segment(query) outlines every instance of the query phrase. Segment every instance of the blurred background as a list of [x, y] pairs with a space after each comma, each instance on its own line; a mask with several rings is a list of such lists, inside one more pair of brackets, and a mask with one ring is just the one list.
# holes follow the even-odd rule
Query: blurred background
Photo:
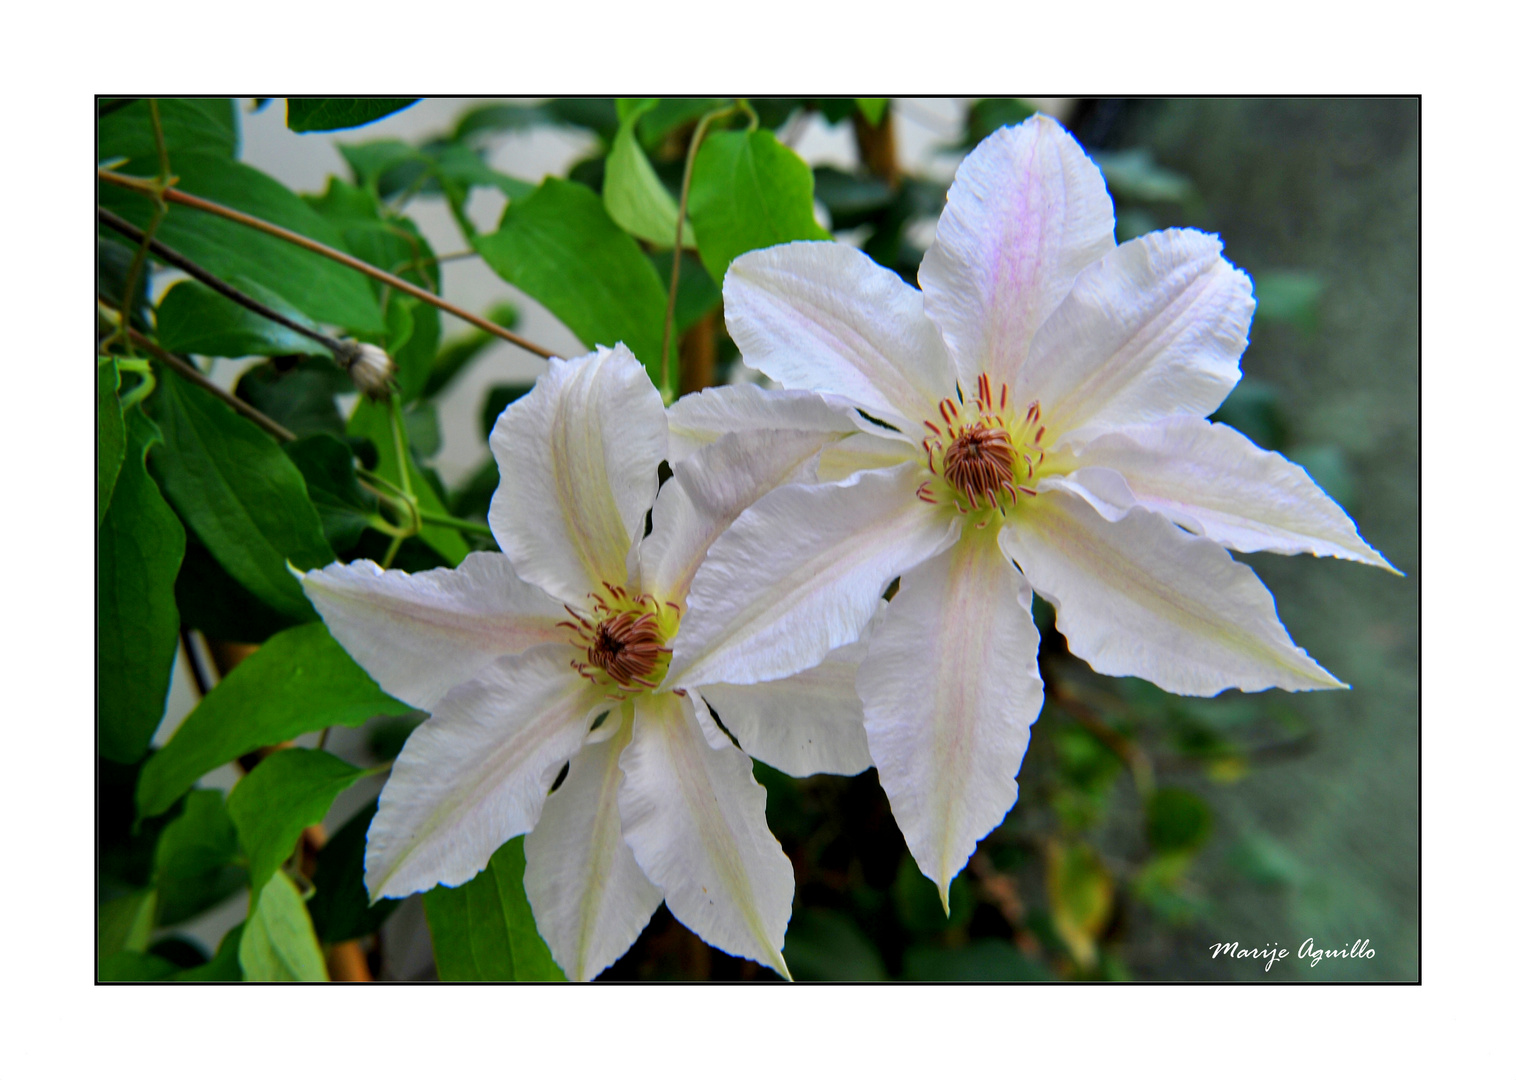
[[[1249, 554], [1296, 642], [1354, 689], [1332, 694], [1225, 694], [1210, 700], [1175, 698], [1137, 680], [1099, 677], [1068, 652], [1039, 601], [1048, 699], [1021, 774], [1021, 800], [954, 884], [951, 920], [909, 857], [874, 776], [794, 780], [759, 765], [771, 827], [795, 865], [798, 898], [785, 953], [797, 979], [1413, 980], [1419, 978], [1419, 431], [1418, 427], [1419, 105], [1414, 99], [930, 99], [891, 99], [875, 121], [850, 99], [754, 99], [759, 116], [814, 168], [818, 221], [912, 282], [957, 163], [987, 133], [1039, 109], [1060, 119], [1100, 163], [1118, 208], [1118, 240], [1178, 224], [1219, 233], [1229, 259], [1252, 275], [1259, 304], [1240, 384], [1215, 417], [1304, 466], [1405, 578], [1340, 561]], [[436, 156], [460, 144], [496, 174], [528, 184], [560, 174], [597, 188], [617, 119], [610, 99], [536, 101], [428, 100], [359, 130], [294, 135], [278, 101], [239, 101], [242, 159], [314, 200], [331, 193], [330, 177], [369, 187], [416, 225], [439, 260], [442, 294], [570, 357], [587, 350], [549, 312], [467, 253], [459, 212], [482, 232], [495, 229], [512, 184], [470, 184], [460, 205], [405, 171], [396, 144]], [[457, 368], [431, 402], [434, 437], [418, 448], [457, 515], [481, 516], [494, 482], [485, 437], [499, 409], [528, 387], [544, 362], [443, 316], [441, 352]], [[765, 979], [772, 973], [710, 949], [661, 910], [640, 940], [604, 979]], [[435, 976], [418, 897], [353, 928], [316, 927], [335, 935], [358, 929], [373, 974], [385, 979]], [[749, 378], [720, 322], [717, 291], [690, 255], [680, 291], [706, 303], [680, 343], [701, 383]], [[208, 953], [246, 911], [245, 889], [173, 928], [174, 947]], [[392, 725], [333, 732], [328, 748], [358, 763], [392, 758], [407, 732]], [[326, 831], [358, 852], [379, 781], [353, 787], [333, 806]], [[643, 141], [655, 169], [674, 189], [696, 111]], [[267, 405], [268, 360], [214, 361], [211, 378]], [[1374, 958], [1307, 963], [1294, 955], [1306, 938], [1327, 949], [1369, 941]], [[160, 746], [198, 698], [180, 657]], [[1266, 973], [1261, 961], [1212, 958], [1213, 944], [1290, 951]], [[229, 765], [204, 783], [230, 788], [239, 774]]]

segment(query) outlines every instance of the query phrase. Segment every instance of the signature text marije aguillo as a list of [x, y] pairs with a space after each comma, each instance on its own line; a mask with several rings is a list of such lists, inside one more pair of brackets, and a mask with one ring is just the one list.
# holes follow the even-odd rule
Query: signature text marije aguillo
[[[1310, 965], [1313, 969], [1324, 959], [1372, 959], [1375, 955], [1375, 950], [1369, 946], [1369, 939], [1359, 939], [1350, 946], [1345, 943], [1341, 949], [1317, 947], [1313, 938], [1307, 938], [1299, 947], [1297, 954], [1300, 959], [1310, 958]], [[1211, 947], [1213, 960], [1223, 955], [1238, 959], [1260, 959], [1265, 961], [1264, 970], [1269, 971], [1275, 962], [1289, 956], [1291, 951], [1275, 943], [1265, 948], [1244, 948], [1238, 942], [1224, 943], [1218, 942]]]

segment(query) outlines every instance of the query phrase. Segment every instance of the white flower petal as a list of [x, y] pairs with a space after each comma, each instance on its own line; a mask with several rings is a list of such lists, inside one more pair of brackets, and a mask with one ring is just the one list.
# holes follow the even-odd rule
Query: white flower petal
[[411, 575], [399, 570], [386, 571], [367, 559], [346, 565], [339, 563], [301, 575], [304, 590], [337, 642], [390, 694], [420, 709], [431, 709], [448, 690], [468, 680], [498, 656], [520, 653], [538, 644], [562, 642], [565, 634], [555, 624], [565, 616], [561, 605], [543, 591], [518, 579], [504, 554], [475, 551], [455, 569], [435, 569]]
[[895, 467], [905, 461], [920, 459], [919, 443], [905, 444], [900, 439], [886, 436], [883, 432], [877, 434], [861, 432], [843, 439], [824, 448], [817, 462], [817, 477], [822, 483], [845, 479], [859, 471]]
[[856, 249], [836, 242], [796, 242], [747, 253], [732, 262], [723, 285], [727, 326], [746, 363], [791, 389], [808, 389], [841, 394], [875, 416], [913, 435], [923, 419], [936, 414], [938, 401], [954, 392], [957, 378], [939, 334], [924, 313], [921, 293]]
[[819, 773], [856, 775], [873, 765], [863, 724], [862, 708], [855, 685], [858, 666], [868, 648], [866, 635], [858, 641], [833, 650], [818, 666], [785, 678], [752, 685], [706, 684], [698, 691], [749, 755], [792, 776], [803, 777]]
[[841, 436], [858, 430], [864, 422], [852, 407], [840, 399], [806, 390], [767, 389], [751, 383], [713, 387], [681, 397], [668, 408], [669, 444], [669, 464], [675, 465], [700, 449], [733, 432], [777, 429], [816, 432], [834, 432]]
[[994, 385], [1014, 386], [1036, 330], [1068, 293], [1077, 274], [1115, 247], [1113, 208], [1099, 170], [1078, 145], [1055, 121], [1041, 115], [991, 134], [960, 164], [937, 227], [934, 244], [926, 253], [918, 275], [929, 316], [942, 333], [957, 364], [959, 383], [968, 390], [983, 371]]
[[765, 822], [766, 793], [753, 777], [750, 759], [728, 740], [722, 749], [711, 748], [694, 713], [705, 706], [691, 695], [641, 694], [635, 699], [636, 721], [631, 744], [620, 758], [625, 778], [620, 795], [623, 835], [648, 879], [662, 889], [671, 914], [710, 944], [733, 955], [755, 959], [788, 977], [781, 950], [794, 892], [793, 869]]
[[1044, 697], [1037, 666], [1038, 634], [1030, 614], [1032, 591], [1025, 578], [1006, 560], [992, 534], [973, 531], [953, 547], [903, 575], [900, 589], [873, 638], [857, 675], [869, 745], [896, 820], [922, 873], [937, 884], [946, 908], [949, 885], [973, 853], [979, 840], [1002, 821], [1018, 795], [1016, 778]]
[[682, 603], [698, 568], [712, 542], [750, 505], [782, 483], [814, 480], [814, 460], [819, 452], [837, 439], [836, 431], [757, 430], [734, 432], [674, 465], [672, 478], [661, 487], [652, 511], [652, 531], [642, 541], [640, 552], [641, 589], [662, 599]]
[[1095, 438], [1075, 452], [1076, 470], [1060, 482], [1079, 492], [1109, 520], [1118, 520], [1132, 504], [1155, 510], [1181, 526], [1240, 552], [1269, 551], [1287, 554], [1308, 553], [1357, 561], [1398, 572], [1360, 537], [1350, 517], [1315, 484], [1303, 469], [1277, 453], [1265, 452], [1232, 428], [1195, 417], [1176, 417], [1153, 424], [1120, 429]]
[[645, 516], [657, 490], [657, 468], [668, 450], [662, 400], [641, 366], [622, 344], [573, 361], [554, 360], [531, 392], [504, 410], [489, 441], [500, 467], [501, 481], [490, 507], [489, 526], [519, 575], [561, 600], [579, 604], [605, 580], [618, 585], [625, 580], [627, 554], [633, 538], [642, 536]]
[[692, 586], [664, 686], [699, 686], [715, 682], [745, 684], [779, 678], [814, 667], [834, 648], [857, 640], [877, 608], [878, 600], [892, 578], [941, 550], [957, 537], [960, 523], [950, 511], [918, 500], [915, 493], [927, 470], [914, 462], [891, 469], [859, 473], [840, 484], [782, 486], [755, 503], [711, 546]]
[[1231, 559], [1217, 543], [1185, 532], [1160, 515], [1135, 506], [1119, 521], [1109, 522], [1080, 497], [1050, 488], [1029, 502], [1001, 531], [1000, 545], [1057, 610], [1057, 625], [1073, 651], [1101, 674], [1142, 677], [1173, 693], [1208, 697], [1233, 686], [1251, 692], [1277, 686], [1291, 691], [1344, 687], [1293, 643], [1276, 615], [1272, 597], [1251, 569]]
[[516, 656], [500, 658], [440, 701], [430, 717], [410, 736], [380, 796], [379, 808], [369, 829], [364, 878], [371, 897], [400, 897], [438, 884], [457, 886], [476, 875], [502, 843], [535, 827], [546, 795], [561, 765], [582, 745], [591, 719], [604, 707], [604, 693], [568, 666], [579, 653], [566, 645], [543, 645]]
[[[583, 748], [572, 758], [565, 783], [547, 798], [537, 826], [525, 839], [526, 868], [524, 882], [537, 927], [560, 967], [572, 980], [589, 981], [620, 957], [637, 939], [662, 900], [662, 892], [645, 877], [623, 838], [618, 798], [623, 779], [618, 760], [630, 741], [633, 726], [629, 715], [621, 719], [612, 738]], [[631, 712], [629, 703], [617, 711]]]
[[1222, 258], [1219, 238], [1190, 229], [1171, 229], [1130, 240], [1080, 275], [1069, 295], [1038, 332], [1014, 390], [1017, 403], [1039, 401], [1054, 438], [1089, 424], [1111, 427], [1149, 422], [1173, 415], [1207, 416], [1223, 401], [1240, 377], [1239, 359], [1245, 347], [1254, 305], [1249, 278]]

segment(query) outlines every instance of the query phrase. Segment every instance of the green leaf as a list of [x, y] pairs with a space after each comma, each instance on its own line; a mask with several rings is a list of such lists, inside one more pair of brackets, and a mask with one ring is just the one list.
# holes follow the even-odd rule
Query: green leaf
[[1159, 165], [1145, 146], [1121, 151], [1097, 152], [1094, 157], [1113, 196], [1120, 199], [1152, 203], [1179, 203], [1194, 197], [1196, 193], [1193, 183], [1188, 177]]
[[174, 981], [187, 982], [241, 982], [243, 977], [238, 955], [245, 924], [240, 923], [225, 934], [214, 956], [209, 962], [195, 967], [183, 969], [173, 976]]
[[[177, 171], [177, 156], [186, 151], [213, 155], [229, 160], [236, 156], [238, 147], [238, 128], [234, 102], [228, 98], [161, 98], [157, 101], [160, 121], [171, 169]], [[143, 99], [101, 117], [97, 131], [97, 160], [103, 162], [126, 158], [137, 167], [133, 172], [157, 174], [158, 158], [147, 99]]]
[[146, 951], [154, 923], [158, 894], [156, 889], [143, 889], [100, 904], [97, 913], [97, 940], [98, 954], [102, 959], [118, 952], [127, 951], [140, 953]]
[[423, 394], [441, 338], [441, 321], [438, 309], [425, 301], [392, 297], [389, 306], [392, 312], [404, 311], [409, 327], [400, 344], [390, 344], [387, 350], [397, 369], [397, 381], [403, 401], [413, 401]]
[[949, 928], [965, 925], [972, 916], [974, 905], [973, 893], [963, 874], [955, 878], [949, 888], [951, 915], [945, 914], [937, 887], [921, 873], [913, 859], [908, 854], [902, 858], [891, 892], [896, 911], [901, 922], [907, 929], [918, 935], [938, 933]]
[[[483, 331], [471, 331], [456, 338], [444, 342], [432, 364], [423, 392], [424, 397], [434, 397], [441, 393], [472, 361], [498, 340], [494, 336]], [[509, 303], [495, 305], [487, 314], [490, 320], [507, 329], [514, 329], [519, 320], [519, 311]]]
[[103, 522], [125, 455], [125, 428], [117, 392], [119, 388], [119, 372], [114, 358], [100, 358], [97, 368], [97, 530]]
[[292, 748], [269, 755], [238, 783], [227, 800], [227, 810], [250, 860], [249, 883], [252, 894], [258, 896], [274, 872], [289, 857], [304, 828], [321, 823], [335, 798], [363, 775], [363, 771], [324, 751]]
[[[662, 99], [624, 99], [629, 103], [628, 108], [636, 108], [643, 101], [656, 102], [643, 115], [638, 125], [641, 145], [649, 149], [655, 149], [670, 135], [684, 125], [693, 123], [704, 114], [729, 103], [730, 99], [689, 97]], [[618, 98], [618, 114], [621, 107]]]
[[363, 530], [378, 512], [378, 502], [374, 494], [359, 483], [356, 473], [353, 452], [348, 444], [328, 434], [316, 434], [285, 445], [283, 450], [300, 471], [305, 481], [308, 494], [320, 517], [324, 534], [335, 551], [344, 551], [356, 544]]
[[171, 962], [157, 955], [127, 951], [123, 951], [112, 955], [101, 957], [97, 969], [97, 979], [102, 982], [155, 982], [173, 978], [179, 969]]
[[[331, 357], [329, 349], [315, 341], [251, 311], [195, 280], [184, 280], [173, 286], [159, 304], [156, 321], [159, 344], [171, 352], [221, 357], [266, 356], [295, 354]], [[282, 297], [251, 280], [239, 278], [228, 282], [263, 304], [298, 323], [315, 329], [315, 325]]]
[[1269, 271], [1254, 275], [1254, 288], [1256, 299], [1256, 318], [1265, 321], [1277, 320], [1290, 323], [1303, 333], [1313, 332], [1318, 325], [1320, 300], [1326, 284], [1319, 275], [1308, 271]]
[[182, 517], [221, 565], [248, 590], [288, 618], [313, 619], [316, 615], [286, 563], [303, 570], [326, 565], [336, 560], [322, 533], [320, 519], [309, 500], [301, 473], [267, 434], [205, 390], [163, 368], [154, 401], [164, 434], [164, 448], [153, 458], [168, 497]]
[[708, 136], [697, 155], [691, 180], [688, 213], [700, 237], [699, 253], [713, 281], [722, 282], [731, 260], [745, 252], [797, 240], [827, 239], [830, 235], [815, 221], [813, 203], [814, 180], [808, 164], [765, 129], [721, 132]]
[[318, 357], [309, 357], [290, 366], [285, 361], [271, 361], [248, 367], [237, 380], [235, 395], [300, 437], [321, 433], [343, 437], [347, 423], [335, 404], [336, 395], [353, 392], [355, 388], [349, 376], [332, 362]]
[[[681, 257], [679, 287], [675, 302], [674, 328], [676, 335], [682, 335], [690, 326], [715, 309], [721, 300], [721, 290], [706, 272], [700, 261], [685, 254]], [[672, 265], [672, 251], [652, 253], [649, 257], [666, 288], [671, 279]]]
[[909, 981], [950, 982], [1035, 982], [1054, 981], [1054, 977], [1046, 968], [1021, 954], [1011, 943], [1000, 939], [975, 940], [962, 949], [917, 946], [907, 949], [904, 957], [903, 978]]
[[1280, 392], [1273, 384], [1254, 376], [1243, 378], [1211, 417], [1213, 421], [1223, 423], [1241, 432], [1264, 450], [1281, 450], [1289, 438], [1288, 424]]
[[259, 747], [276, 744], [328, 726], [359, 726], [375, 715], [407, 715], [411, 707], [386, 695], [348, 655], [319, 622], [299, 626], [275, 635], [217, 684], [186, 718], [169, 741], [144, 766], [137, 794], [138, 814], [145, 818], [160, 813], [204, 774]]
[[352, 940], [376, 932], [401, 901], [394, 899], [380, 899], [371, 905], [364, 883], [364, 860], [367, 830], [379, 803], [376, 798], [338, 830], [320, 851], [313, 883], [316, 890], [307, 905], [320, 941], [331, 943]]
[[663, 315], [667, 300], [666, 290], [634, 239], [615, 224], [596, 195], [582, 185], [549, 177], [531, 197], [508, 204], [498, 232], [477, 238], [476, 249], [501, 277], [541, 302], [587, 346], [624, 342], [644, 365], [657, 365], [661, 352]]
[[1211, 828], [1211, 812], [1205, 801], [1185, 789], [1168, 787], [1155, 790], [1148, 796], [1146, 808], [1146, 826], [1148, 841], [1155, 850], [1162, 852], [1193, 851], [1205, 843]]
[[97, 554], [97, 650], [99, 749], [104, 758], [121, 762], [132, 762], [143, 756], [163, 715], [177, 645], [179, 622], [173, 587], [185, 549], [185, 531], [145, 468], [147, 448], [159, 438], [158, 431], [139, 409], [132, 409], [126, 424], [126, 450], [111, 502], [99, 531]]
[[[374, 191], [332, 177], [323, 196], [305, 196], [306, 203], [339, 231], [349, 251], [362, 260], [434, 292], [438, 289], [439, 273], [431, 247], [411, 220], [383, 210]], [[369, 283], [375, 297], [381, 296], [384, 286], [370, 279]], [[409, 152], [410, 148], [397, 144]]]
[[[678, 211], [677, 201], [659, 179], [636, 137], [636, 128], [639, 117], [656, 103], [656, 99], [645, 99], [626, 110], [606, 161], [603, 193], [605, 209], [614, 222], [633, 235], [664, 248], [671, 248], [675, 242]], [[695, 247], [694, 230], [687, 222], [681, 239], [685, 247]]]
[[[387, 406], [362, 399], [349, 421], [349, 436], [369, 438], [378, 450], [379, 460], [373, 472], [397, 487], [401, 486], [391, 422]], [[419, 534], [420, 539], [455, 566], [473, 550], [456, 530], [427, 523]], [[445, 504], [427, 480], [413, 464], [410, 469], [412, 488], [421, 510], [447, 514]]]
[[250, 644], [261, 643], [274, 634], [304, 622], [303, 618], [291, 619], [265, 604], [231, 577], [205, 548], [191, 535], [187, 539], [184, 557], [174, 584], [174, 596], [183, 626], [199, 630], [211, 639]]
[[884, 119], [889, 103], [889, 98], [856, 98], [855, 102], [858, 110], [872, 127], [879, 127]]
[[498, 849], [485, 869], [470, 881], [457, 888], [439, 886], [424, 894], [426, 917], [431, 933], [439, 978], [444, 981], [562, 982], [564, 978], [537, 930], [523, 884], [525, 866], [524, 841], [519, 836]]
[[1093, 968], [1097, 957], [1097, 938], [1108, 922], [1114, 910], [1115, 896], [1114, 883], [1093, 847], [1084, 841], [1068, 845], [1051, 840], [1047, 845], [1046, 868], [1046, 886], [1054, 926], [1078, 964], [1085, 969]]
[[995, 131], [1004, 126], [1013, 126], [1032, 116], [1036, 111], [1035, 107], [1020, 98], [987, 98], [978, 100], [970, 107], [966, 137], [960, 148], [971, 149]]
[[[312, 318], [358, 331], [381, 331], [383, 319], [369, 282], [362, 274], [262, 232], [209, 213], [174, 204], [157, 231], [157, 239], [223, 279], [241, 278], [257, 282], [280, 295], [298, 297], [302, 309]], [[276, 224], [339, 250], [345, 245], [336, 230], [292, 192], [272, 178], [248, 166], [212, 154], [185, 151], [172, 158], [178, 189]], [[109, 184], [99, 185], [99, 204], [144, 229], [153, 213], [149, 197]]]
[[449, 143], [430, 157], [432, 168], [445, 184], [452, 184], [461, 190], [457, 194], [465, 194], [471, 187], [493, 187], [511, 199], [525, 198], [535, 190], [536, 185], [501, 172], [488, 165], [478, 152], [460, 143]]
[[215, 905], [243, 886], [248, 881], [244, 868], [235, 864], [239, 854], [236, 833], [220, 790], [198, 790], [189, 791], [182, 815], [168, 823], [160, 837], [155, 856], [155, 875], [159, 896], [158, 925], [165, 926], [184, 921]]
[[322, 952], [304, 903], [295, 885], [283, 871], [276, 871], [259, 897], [254, 912], [250, 915], [238, 946], [238, 958], [247, 982], [326, 982], [328, 977]]
[[784, 956], [792, 974], [799, 981], [879, 982], [888, 979], [885, 967], [877, 949], [850, 918], [835, 911], [802, 908], [796, 911], [785, 936]]
[[1313, 481], [1330, 497], [1351, 514], [1354, 510], [1356, 502], [1356, 487], [1351, 466], [1341, 447], [1334, 444], [1315, 444], [1291, 447], [1287, 457], [1305, 470]]
[[417, 98], [308, 98], [289, 98], [287, 102], [287, 128], [298, 133], [349, 129], [367, 124], [405, 109], [416, 102]]

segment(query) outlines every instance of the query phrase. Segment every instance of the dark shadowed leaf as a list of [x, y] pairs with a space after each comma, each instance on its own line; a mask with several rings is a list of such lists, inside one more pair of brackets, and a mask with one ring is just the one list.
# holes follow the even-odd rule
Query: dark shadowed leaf
[[524, 842], [519, 836], [500, 848], [477, 877], [457, 888], [436, 887], [424, 895], [427, 920], [431, 933], [439, 978], [446, 981], [560, 982], [565, 979], [538, 933], [523, 886], [525, 865]]
[[364, 125], [397, 112], [415, 103], [417, 98], [375, 98], [289, 98], [287, 104], [287, 128], [298, 133], [347, 129]]
[[[220, 277], [253, 280], [280, 295], [295, 297], [309, 317], [360, 331], [380, 331], [383, 327], [382, 316], [365, 276], [257, 230], [201, 211], [175, 204], [164, 218], [156, 238]], [[260, 218], [341, 250], [344, 242], [334, 229], [292, 192], [267, 175], [240, 163], [207, 153], [184, 151], [171, 159], [181, 190]], [[99, 204], [144, 229], [151, 216], [152, 202], [146, 196], [108, 184], [99, 185]]]
[[877, 982], [888, 979], [885, 967], [877, 949], [848, 916], [830, 910], [802, 908], [796, 912], [785, 935], [784, 956], [794, 978], [799, 981]]
[[489, 389], [480, 413], [480, 428], [482, 436], [487, 442], [502, 411], [531, 391], [532, 384], [496, 384]]
[[624, 342], [644, 365], [657, 365], [661, 350], [663, 313], [668, 296], [659, 278], [634, 239], [611, 220], [598, 196], [581, 185], [549, 177], [532, 197], [509, 204], [498, 232], [477, 238], [477, 250], [500, 276], [544, 304], [587, 348]]
[[1247, 377], [1240, 381], [1210, 419], [1227, 425], [1241, 432], [1262, 448], [1277, 451], [1288, 441], [1289, 431], [1279, 390], [1272, 384], [1256, 377]]
[[309, 500], [301, 473], [268, 435], [208, 392], [163, 369], [154, 403], [164, 434], [164, 447], [153, 459], [168, 497], [199, 539], [233, 577], [271, 607], [290, 618], [316, 617], [286, 562], [303, 570], [326, 565], [336, 558], [321, 532], [321, 521]]
[[313, 882], [316, 891], [307, 905], [320, 940], [329, 943], [351, 940], [375, 932], [401, 902], [394, 899], [382, 899], [371, 905], [363, 880], [367, 830], [378, 805], [377, 799], [368, 804], [331, 837], [320, 853]]
[[1188, 177], [1160, 165], [1153, 158], [1150, 150], [1144, 147], [1126, 150], [1097, 153], [1094, 158], [1102, 173], [1113, 196], [1119, 199], [1153, 203], [1177, 203], [1192, 198], [1196, 193], [1193, 183]]
[[173, 586], [185, 549], [185, 531], [145, 468], [148, 447], [160, 437], [152, 423], [135, 407], [126, 418], [126, 450], [110, 506], [100, 527], [97, 554], [97, 646], [99, 749], [104, 757], [126, 763], [142, 757], [162, 717], [176, 650], [179, 621]]
[[[699, 259], [691, 257], [687, 252], [681, 256], [679, 287], [675, 302], [675, 334], [682, 334], [694, 323], [715, 309], [721, 300], [721, 290], [706, 272]], [[672, 268], [672, 252], [656, 252], [649, 256], [665, 286], [670, 282]]]
[[[442, 392], [475, 359], [498, 339], [483, 331], [471, 331], [463, 335], [443, 342], [430, 370], [422, 396], [433, 397]], [[514, 329], [519, 320], [519, 311], [510, 303], [501, 303], [489, 310], [487, 318], [506, 329]]]
[[438, 309], [424, 301], [392, 297], [389, 306], [391, 312], [404, 312], [404, 316], [397, 316], [397, 321], [402, 319], [409, 324], [399, 344], [391, 344], [386, 348], [397, 367], [396, 380], [403, 400], [409, 402], [421, 395], [427, 382], [433, 360], [436, 356], [441, 336], [441, 324]]
[[909, 981], [954, 982], [1035, 982], [1054, 981], [1054, 976], [1042, 965], [1026, 957], [1009, 942], [998, 939], [983, 939], [971, 942], [962, 949], [939, 948], [930, 946], [916, 946], [907, 950], [904, 957], [903, 978]]
[[245, 370], [237, 381], [235, 392], [237, 396], [300, 437], [324, 432], [341, 438], [345, 434], [346, 424], [336, 405], [335, 395], [354, 392], [354, 385], [348, 375], [332, 362], [316, 356], [295, 361], [282, 359], [255, 365]]
[[328, 982], [324, 958], [304, 903], [296, 886], [282, 871], [276, 871], [262, 892], [238, 942], [238, 959], [247, 982]]
[[256, 644], [281, 631], [300, 624], [304, 619], [286, 616], [265, 604], [231, 577], [191, 532], [187, 537], [185, 552], [174, 586], [174, 595], [183, 627], [199, 630], [210, 638], [223, 641]]
[[192, 917], [222, 901], [247, 882], [246, 869], [236, 863], [239, 854], [236, 834], [220, 790], [192, 790], [187, 796], [182, 814], [168, 823], [160, 837], [155, 857], [155, 871], [159, 900], [158, 926], [169, 926]]
[[243, 978], [238, 955], [245, 924], [238, 924], [225, 934], [213, 958], [203, 965], [182, 970], [172, 977], [176, 982], [240, 982]]
[[1159, 788], [1147, 798], [1146, 815], [1146, 828], [1149, 842], [1154, 849], [1161, 852], [1191, 851], [1203, 845], [1209, 834], [1211, 826], [1211, 814], [1206, 802], [1190, 792], [1179, 788]]
[[119, 387], [119, 375], [114, 358], [104, 357], [97, 362], [97, 528], [102, 524], [124, 459], [125, 451], [125, 428], [117, 392]]
[[335, 798], [363, 775], [361, 770], [324, 751], [292, 748], [269, 755], [237, 783], [227, 801], [227, 810], [249, 859], [249, 887], [257, 896], [278, 867], [289, 857], [304, 828], [321, 823]]
[[689, 215], [698, 233], [700, 256], [713, 281], [722, 282], [731, 260], [744, 252], [796, 240], [828, 239], [829, 235], [814, 219], [813, 180], [810, 168], [796, 153], [778, 141], [770, 130], [759, 129], [751, 131], [729, 131], [709, 135], [697, 154], [689, 194]]
[[1035, 107], [1020, 98], [986, 98], [978, 100], [970, 107], [966, 137], [960, 148], [971, 149], [1000, 127], [1018, 124], [1035, 113]]
[[154, 924], [157, 907], [157, 889], [143, 889], [100, 904], [97, 913], [97, 945], [101, 958], [123, 951], [140, 953], [146, 950]]
[[329, 726], [359, 726], [375, 715], [408, 715], [410, 707], [385, 694], [328, 633], [323, 623], [301, 625], [276, 635], [234, 669], [196, 706], [166, 745], [144, 767], [136, 798], [140, 816], [147, 817], [160, 813], [204, 774], [259, 747], [271, 745]]
[[315, 434], [282, 447], [304, 477], [308, 494], [321, 519], [323, 531], [334, 551], [341, 552], [353, 547], [372, 517], [378, 513], [378, 501], [374, 494], [359, 483], [355, 470], [354, 456], [349, 443], [326, 434]]
[[97, 970], [97, 979], [102, 982], [155, 982], [173, 978], [179, 970], [172, 962], [161, 957], [147, 953], [124, 951], [110, 956], [101, 956]]
[[1326, 284], [1319, 274], [1303, 271], [1266, 271], [1254, 275], [1254, 288], [1257, 305], [1256, 317], [1262, 321], [1276, 320], [1288, 322], [1304, 333], [1313, 332], [1318, 325], [1320, 300]]

